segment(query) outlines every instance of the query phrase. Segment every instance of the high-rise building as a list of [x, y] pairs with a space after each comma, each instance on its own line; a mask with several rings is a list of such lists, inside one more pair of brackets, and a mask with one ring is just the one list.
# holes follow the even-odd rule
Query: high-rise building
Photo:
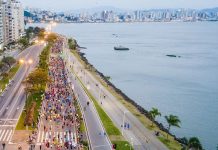
[[4, 37], [4, 43], [7, 44], [17, 41], [22, 35], [23, 37], [24, 31], [24, 13], [23, 8], [21, 3], [15, 0], [9, 0], [5, 2], [3, 2], [3, 19]]
[[4, 35], [3, 22], [3, 13], [2, 0], [0, 0], [0, 50], [4, 49], [3, 48], [4, 42]]

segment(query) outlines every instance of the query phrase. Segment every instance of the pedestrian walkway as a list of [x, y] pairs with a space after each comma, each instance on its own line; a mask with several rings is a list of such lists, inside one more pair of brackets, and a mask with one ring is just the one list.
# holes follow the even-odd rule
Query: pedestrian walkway
[[74, 93], [71, 88], [68, 79], [67, 71], [66, 70], [64, 61], [62, 57], [63, 40], [59, 39], [53, 46], [51, 49], [51, 54], [49, 58], [49, 70], [48, 72], [50, 80], [53, 81], [48, 83], [41, 109], [39, 120], [38, 128], [39, 128], [36, 139], [36, 145], [41, 146], [44, 148], [48, 148], [53, 149], [51, 148], [64, 149], [68, 149], [70, 148], [79, 149], [80, 145], [79, 144], [80, 139], [78, 127], [79, 127], [79, 118], [74, 105]]
[[0, 142], [9, 142], [9, 141], [11, 138], [13, 131], [13, 129], [0, 129]]
[[76, 133], [74, 132], [75, 133], [68, 131], [58, 131], [60, 132], [52, 131], [39, 131], [38, 134], [37, 141], [37, 145], [44, 143], [44, 141], [54, 141], [54, 143], [62, 143], [67, 142], [72, 143], [72, 145], [76, 146], [77, 142]]

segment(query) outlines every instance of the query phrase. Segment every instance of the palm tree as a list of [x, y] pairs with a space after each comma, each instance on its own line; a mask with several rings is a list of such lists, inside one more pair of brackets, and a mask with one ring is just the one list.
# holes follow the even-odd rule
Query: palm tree
[[198, 138], [196, 137], [191, 137], [188, 142], [188, 149], [195, 150], [202, 150], [203, 149], [201, 144]]
[[157, 108], [151, 108], [153, 109], [149, 111], [149, 113], [152, 119], [153, 119], [152, 124], [153, 127], [153, 121], [155, 121], [155, 119], [157, 116], [161, 116], [161, 114]]
[[[180, 124], [181, 122], [179, 118], [177, 117], [179, 116], [172, 115], [168, 115], [170, 116], [165, 116], [165, 118], [168, 124], [168, 131], [170, 131], [171, 126], [174, 126], [180, 128]], [[167, 135], [167, 140], [168, 138], [168, 133]]]

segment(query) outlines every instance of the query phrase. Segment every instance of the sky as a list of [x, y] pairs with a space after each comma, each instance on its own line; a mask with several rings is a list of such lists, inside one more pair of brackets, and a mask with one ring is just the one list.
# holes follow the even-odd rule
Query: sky
[[218, 7], [218, 0], [18, 0], [22, 2], [24, 6], [28, 6], [31, 7], [44, 9], [48, 10], [63, 11], [75, 10], [85, 8], [93, 8], [103, 6], [110, 6], [123, 9], [143, 9], [164, 8], [197, 8], [195, 9], [205, 8]]

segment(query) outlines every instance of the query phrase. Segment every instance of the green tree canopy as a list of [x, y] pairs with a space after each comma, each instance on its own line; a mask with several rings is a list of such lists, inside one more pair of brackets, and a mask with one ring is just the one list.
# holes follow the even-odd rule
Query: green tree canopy
[[0, 69], [1, 73], [4, 73], [7, 69], [8, 67], [5, 63], [1, 62], [0, 63]]
[[[153, 119], [154, 121], [157, 116], [161, 116], [161, 114], [157, 108], [151, 108], [153, 109], [149, 111], [149, 113], [152, 119]], [[152, 125], [153, 127], [153, 123], [152, 121]]]
[[[168, 124], [168, 131], [170, 131], [171, 126], [177, 127], [180, 128], [180, 124], [181, 122], [179, 118], [177, 117], [179, 116], [172, 115], [168, 115], [170, 116], [165, 116], [165, 118]], [[167, 133], [167, 137], [168, 139], [168, 135]]]
[[200, 141], [197, 137], [191, 137], [188, 142], [188, 149], [195, 150], [202, 150], [202, 148], [203, 150], [202, 145]]
[[25, 37], [24, 37], [20, 39], [19, 39], [18, 43], [22, 45], [23, 48], [24, 46], [24, 48], [28, 46], [29, 44], [29, 39]]
[[41, 88], [43, 84], [44, 86], [49, 80], [50, 82], [50, 80], [46, 71], [40, 68], [35, 69], [33, 72], [30, 73], [26, 80], [26, 83], [30, 85], [30, 87], [37, 87], [39, 89], [40, 86]]
[[55, 33], [52, 33], [48, 34], [46, 41], [50, 43], [54, 43], [57, 39], [58, 37]]
[[6, 63], [11, 69], [11, 65], [13, 65], [16, 61], [14, 58], [9, 56], [10, 57], [3, 57], [2, 62]]

